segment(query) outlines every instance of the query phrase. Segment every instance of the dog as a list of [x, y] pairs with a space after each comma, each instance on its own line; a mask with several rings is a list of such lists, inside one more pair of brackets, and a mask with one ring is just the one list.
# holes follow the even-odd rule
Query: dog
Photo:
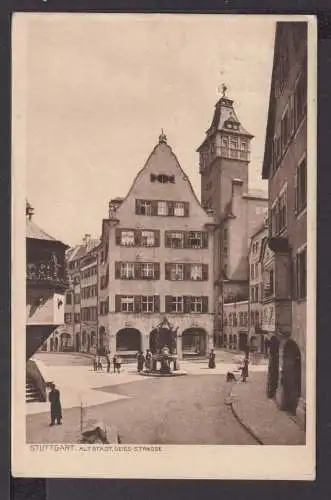
[[236, 378], [234, 374], [231, 372], [227, 372], [226, 379], [227, 382], [236, 382]]

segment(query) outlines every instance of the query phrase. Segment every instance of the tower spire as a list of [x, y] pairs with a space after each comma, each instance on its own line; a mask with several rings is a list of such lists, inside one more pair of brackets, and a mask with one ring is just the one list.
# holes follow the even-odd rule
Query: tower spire
[[167, 138], [164, 132], [163, 127], [161, 130], [161, 134], [159, 136], [159, 142], [160, 144], [163, 143], [167, 144]]

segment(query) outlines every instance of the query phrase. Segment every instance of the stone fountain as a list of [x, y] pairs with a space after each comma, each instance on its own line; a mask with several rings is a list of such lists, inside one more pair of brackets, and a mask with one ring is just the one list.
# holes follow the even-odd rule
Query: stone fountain
[[154, 333], [155, 337], [153, 349], [150, 360], [146, 364], [146, 368], [141, 373], [142, 375], [159, 376], [177, 376], [184, 375], [187, 373], [180, 369], [177, 353], [177, 334], [178, 328], [173, 327], [165, 317], [162, 322], [155, 328]]

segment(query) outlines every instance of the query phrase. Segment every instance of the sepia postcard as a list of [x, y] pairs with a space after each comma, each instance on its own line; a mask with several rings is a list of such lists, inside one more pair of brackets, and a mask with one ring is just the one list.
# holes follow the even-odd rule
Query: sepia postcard
[[40, 13], [15, 13], [12, 26], [12, 473], [16, 477], [253, 479], [315, 480], [316, 250], [316, 120], [317, 30], [314, 16]]

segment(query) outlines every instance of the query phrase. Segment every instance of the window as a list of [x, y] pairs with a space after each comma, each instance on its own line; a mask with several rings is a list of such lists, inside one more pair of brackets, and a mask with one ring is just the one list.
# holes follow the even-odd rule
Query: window
[[266, 271], [265, 275], [264, 286], [264, 297], [266, 298], [270, 297], [274, 295], [274, 274], [273, 270], [269, 270], [271, 271]]
[[121, 263], [121, 269], [120, 273], [121, 279], [134, 279], [135, 275], [134, 263]]
[[255, 266], [254, 275], [255, 273], [255, 277], [257, 280], [258, 276], [258, 263], [256, 263]]
[[232, 326], [233, 322], [233, 316], [231, 312], [229, 315], [229, 326]]
[[233, 326], [236, 327], [237, 327], [238, 323], [237, 318], [237, 313], [234, 312], [233, 315]]
[[222, 147], [227, 148], [229, 144], [229, 142], [228, 137], [222, 137]]
[[170, 277], [171, 280], [183, 280], [184, 278], [184, 265], [182, 264], [171, 264]]
[[167, 232], [166, 235], [166, 247], [175, 248], [183, 248], [184, 246], [184, 236], [183, 232]]
[[72, 321], [72, 314], [70, 313], [65, 313], [64, 316], [64, 321], [66, 324], [70, 324]]
[[202, 297], [191, 297], [190, 306], [190, 312], [195, 313], [201, 313], [202, 311]]
[[154, 264], [152, 263], [141, 263], [141, 278], [146, 279], [150, 278], [154, 278]]
[[154, 296], [142, 296], [141, 300], [142, 308], [142, 312], [154, 312]]
[[172, 297], [171, 304], [171, 312], [178, 313], [182, 313], [183, 311], [183, 297]]
[[175, 202], [174, 207], [174, 214], [175, 216], [179, 216], [183, 217], [185, 215], [184, 208], [184, 203], [182, 202]]
[[259, 311], [255, 311], [255, 326], [258, 326], [256, 327], [260, 326]]
[[279, 223], [278, 232], [282, 232], [281, 231], [286, 228], [287, 222], [287, 212], [286, 195], [286, 191], [280, 196], [279, 201]]
[[67, 293], [66, 296], [66, 305], [71, 305], [72, 303], [72, 295], [71, 293]]
[[234, 138], [230, 138], [230, 148], [233, 149], [238, 149], [238, 138], [236, 137], [232, 137]]
[[121, 311], [124, 312], [134, 312], [134, 297], [132, 296], [122, 296], [121, 299]]
[[306, 100], [307, 84], [306, 71], [299, 77], [294, 94], [294, 104], [295, 124], [296, 129], [300, 124], [305, 114], [306, 106]]
[[155, 245], [155, 236], [153, 231], [142, 231], [141, 236], [141, 245], [145, 247], [150, 247]]
[[301, 212], [306, 206], [307, 200], [307, 172], [306, 157], [301, 162], [297, 168], [296, 172], [295, 181], [295, 188], [296, 192], [295, 207], [297, 213]]
[[244, 326], [243, 318], [244, 318], [243, 312], [239, 312], [239, 326]]
[[244, 312], [244, 326], [248, 326], [248, 312]]
[[74, 316], [74, 321], [75, 323], [79, 323], [80, 321], [80, 313], [75, 313]]
[[225, 228], [223, 233], [224, 241], [227, 242], [228, 236], [228, 232], [227, 228]]
[[80, 302], [80, 294], [78, 293], [79, 294], [75, 294], [75, 304], [79, 304]]
[[163, 216], [167, 216], [168, 214], [168, 205], [166, 201], [158, 201], [157, 204], [157, 215]]
[[190, 279], [193, 280], [202, 280], [203, 276], [202, 275], [202, 265], [200, 264], [193, 264], [191, 265], [190, 274]]
[[247, 151], [248, 147], [248, 145], [247, 141], [241, 140], [241, 142], [240, 147], [242, 151]]
[[300, 299], [305, 299], [306, 297], [306, 247], [305, 249], [301, 251], [297, 254], [296, 263], [297, 286], [297, 298]]
[[289, 111], [287, 108], [286, 110], [281, 121], [281, 143], [282, 153], [283, 155], [285, 151], [290, 138], [290, 118]]
[[136, 200], [136, 213], [139, 215], [152, 215], [152, 202], [148, 200]]
[[134, 235], [134, 231], [127, 231], [123, 230], [121, 233], [121, 245], [126, 246], [134, 246], [135, 242]]
[[188, 243], [189, 248], [202, 248], [202, 233], [200, 232], [189, 232]]
[[250, 268], [251, 266], [251, 278], [253, 281], [254, 277], [254, 264], [251, 264]]

